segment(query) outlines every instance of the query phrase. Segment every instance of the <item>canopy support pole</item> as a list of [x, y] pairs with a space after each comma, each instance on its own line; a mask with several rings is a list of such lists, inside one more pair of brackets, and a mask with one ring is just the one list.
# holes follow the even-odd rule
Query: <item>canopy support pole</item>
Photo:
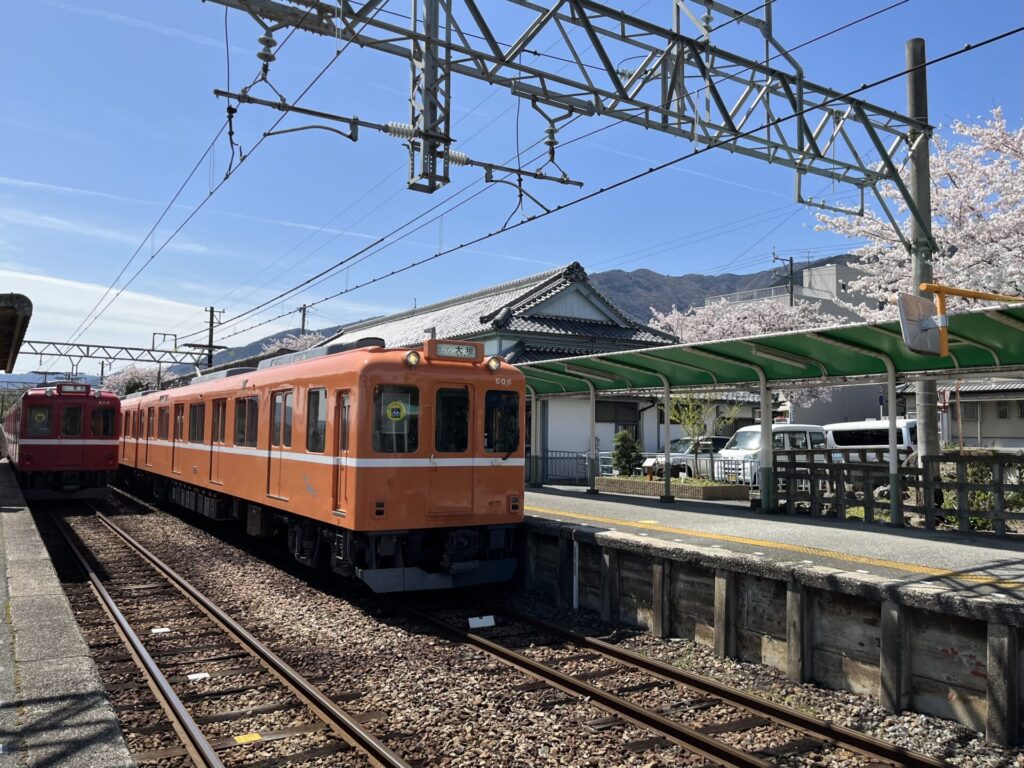
[[897, 396], [895, 367], [891, 359], [887, 356], [882, 358], [887, 370], [888, 419], [889, 465], [890, 524], [903, 527], [904, 523], [901, 507], [902, 495], [902, 485], [899, 473], [896, 402]]
[[760, 387], [760, 405], [761, 409], [760, 434], [759, 478], [761, 509], [762, 513], [773, 510], [775, 493], [773, 471], [772, 420], [772, 400], [771, 393], [767, 385], [767, 379], [762, 369], [757, 369]]
[[674, 498], [671, 491], [671, 450], [670, 446], [671, 424], [670, 418], [672, 401], [671, 396], [671, 389], [667, 377], [661, 376], [663, 382], [664, 414], [663, 432], [664, 464], [664, 489], [659, 501], [663, 503], [674, 503]]
[[589, 407], [589, 420], [590, 424], [589, 441], [587, 456], [588, 462], [588, 487], [586, 492], [589, 494], [596, 494], [599, 492], [596, 486], [597, 465], [596, 438], [596, 389], [591, 381], [584, 379], [580, 379], [587, 385], [590, 394]]
[[530, 459], [530, 476], [529, 487], [542, 487], [542, 481], [539, 472], [541, 464], [540, 459], [538, 436], [539, 411], [540, 405], [535, 388], [530, 385], [525, 385], [530, 397], [531, 406], [530, 429], [530, 444], [531, 448]]

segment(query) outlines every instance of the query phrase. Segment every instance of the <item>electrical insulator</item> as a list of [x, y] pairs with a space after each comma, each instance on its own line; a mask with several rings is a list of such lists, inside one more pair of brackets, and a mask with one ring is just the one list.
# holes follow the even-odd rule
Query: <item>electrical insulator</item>
[[389, 135], [410, 140], [415, 139], [415, 129], [413, 125], [405, 123], [388, 122], [385, 126], [386, 131]]
[[470, 165], [471, 161], [470, 157], [466, 154], [462, 152], [454, 150], [449, 150], [449, 162], [454, 165], [459, 166], [466, 166]]
[[272, 49], [278, 45], [273, 36], [269, 32], [258, 38], [258, 42], [264, 47], [261, 51], [257, 52], [257, 58], [267, 64], [276, 60], [276, 56]]

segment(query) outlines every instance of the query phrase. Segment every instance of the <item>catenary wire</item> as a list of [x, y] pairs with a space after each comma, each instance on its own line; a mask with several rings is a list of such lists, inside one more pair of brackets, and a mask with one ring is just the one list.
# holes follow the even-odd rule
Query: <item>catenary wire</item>
[[[314, 306], [391, 277], [447, 255], [464, 249], [587, 201], [627, 185], [722, 145], [726, 142], [717, 142], [696, 149], [643, 171], [630, 175], [597, 190], [580, 196], [549, 211], [536, 214], [524, 220], [484, 234], [448, 249], [440, 250], [433, 254], [306, 305]], [[827, 100], [824, 105], [847, 98], [882, 85], [917, 70], [949, 60], [1024, 32], [1024, 25], [973, 43], [925, 62], [863, 85]], [[808, 107], [731, 137], [732, 141], [796, 118], [812, 109]], [[223, 337], [227, 338], [263, 325], [293, 313], [288, 312]], [[813, 108], [820, 108], [820, 103]]]
[[[380, 239], [360, 249], [356, 253], [345, 258], [325, 270], [303, 281], [299, 284], [226, 321], [222, 325], [236, 324], [237, 321], [277, 303], [286, 296], [297, 291], [322, 281], [320, 278], [327, 276], [330, 272], [350, 263], [356, 257], [377, 246], [392, 235], [421, 218], [423, 214], [420, 214]], [[778, 53], [766, 59], [763, 63], [767, 63], [778, 57], [824, 39], [840, 31], [844, 30], [908, 3], [911, 0], [898, 0], [896, 2], [846, 23], [833, 29], [820, 34], [789, 49], [782, 53]], [[622, 118], [574, 138], [561, 143], [563, 147], [577, 142], [620, 124], [626, 121]], [[451, 200], [471, 186], [480, 182], [476, 181], [452, 194], [447, 200]], [[708, 84], [700, 87], [691, 92], [690, 95], [696, 95], [712, 85]], [[419, 227], [405, 234], [403, 238], [418, 230], [422, 227]], [[576, 120], [579, 116], [572, 118], [567, 122], [567, 126]], [[205, 331], [198, 331], [189, 336], [199, 335]], [[402, 238], [398, 238], [388, 245], [399, 242]], [[458, 203], [457, 207], [462, 205], [465, 201]], [[432, 212], [436, 207], [427, 210]], [[221, 338], [228, 338], [228, 335]], [[723, 78], [717, 82], [722, 82]], [[230, 336], [238, 335], [234, 333]], [[533, 146], [540, 142], [536, 142]]]

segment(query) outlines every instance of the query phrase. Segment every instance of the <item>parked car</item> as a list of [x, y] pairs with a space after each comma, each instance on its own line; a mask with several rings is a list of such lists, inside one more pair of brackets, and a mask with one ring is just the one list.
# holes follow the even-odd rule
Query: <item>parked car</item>
[[[721, 471], [723, 479], [732, 482], [740, 482], [756, 485], [758, 481], [757, 472], [759, 466], [761, 425], [753, 425], [739, 429], [717, 455], [716, 478]], [[779, 423], [772, 425], [772, 442], [773, 450], [793, 450], [824, 449], [828, 445], [824, 428], [818, 425]]]
[[[699, 474], [709, 474], [710, 466], [706, 461], [707, 457], [716, 455], [728, 443], [729, 438], [721, 436], [705, 436], [700, 439], [699, 444], [691, 438], [687, 437], [673, 439], [669, 444], [670, 450], [671, 472], [672, 476], [692, 477]], [[663, 476], [664, 468], [664, 454], [650, 458], [644, 462], [644, 468], [653, 470], [658, 476]], [[698, 474], [698, 462], [700, 471]]]
[[[828, 424], [824, 426], [829, 448], [841, 449], [876, 449], [887, 450], [889, 445], [888, 421], [881, 418], [863, 421]], [[900, 451], [917, 451], [917, 419], [897, 419], [897, 446]]]

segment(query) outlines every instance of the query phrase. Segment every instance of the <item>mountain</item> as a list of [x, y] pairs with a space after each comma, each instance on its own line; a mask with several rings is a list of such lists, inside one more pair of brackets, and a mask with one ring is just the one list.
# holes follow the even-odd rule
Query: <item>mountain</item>
[[[646, 269], [629, 271], [613, 270], [589, 274], [589, 279], [609, 300], [639, 322], [646, 323], [650, 321], [652, 307], [662, 312], [668, 312], [675, 306], [682, 310], [702, 305], [707, 297], [786, 284], [787, 277], [779, 267], [748, 274], [727, 273], [718, 275], [693, 273], [677, 276], [665, 275]], [[847, 262], [851, 257], [845, 254], [809, 262], [811, 267]], [[801, 285], [805, 265], [794, 267], [794, 283]]]

